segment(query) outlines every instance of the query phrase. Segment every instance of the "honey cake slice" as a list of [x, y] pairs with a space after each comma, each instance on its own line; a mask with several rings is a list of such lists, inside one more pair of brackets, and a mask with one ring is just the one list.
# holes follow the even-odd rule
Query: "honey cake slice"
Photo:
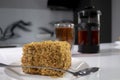
[[[69, 43], [65, 41], [44, 41], [40, 42], [34, 42], [26, 44], [23, 47], [23, 55], [21, 61], [23, 66], [42, 66], [51, 67], [58, 68], [66, 70], [70, 68], [71, 64], [71, 51], [70, 49], [71, 47]], [[35, 68], [22, 68], [23, 72], [33, 74], [37, 74], [49, 76], [56, 76], [58, 77], [63, 76], [64, 72], [58, 71], [47, 69], [42, 69], [44, 68], [39, 69]]]

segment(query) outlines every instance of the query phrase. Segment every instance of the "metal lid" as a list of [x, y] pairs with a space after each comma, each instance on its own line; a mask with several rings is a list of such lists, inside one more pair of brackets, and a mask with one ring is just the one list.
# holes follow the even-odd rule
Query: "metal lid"
[[83, 10], [79, 12], [78, 11], [78, 15], [82, 18], [86, 18], [91, 17], [92, 18], [93, 17], [97, 17], [97, 15], [101, 15], [102, 14], [100, 10], [96, 10], [94, 6], [91, 6], [87, 7]]

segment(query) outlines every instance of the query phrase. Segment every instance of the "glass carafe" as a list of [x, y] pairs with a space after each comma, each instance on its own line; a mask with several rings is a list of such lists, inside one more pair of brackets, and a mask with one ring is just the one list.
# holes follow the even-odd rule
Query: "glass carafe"
[[92, 5], [92, 7], [88, 7], [83, 10], [79, 12], [78, 13], [78, 43], [79, 47], [78, 45], [79, 50], [77, 51], [84, 53], [98, 53], [99, 51], [100, 37], [100, 17], [101, 13], [98, 9], [97, 11]]

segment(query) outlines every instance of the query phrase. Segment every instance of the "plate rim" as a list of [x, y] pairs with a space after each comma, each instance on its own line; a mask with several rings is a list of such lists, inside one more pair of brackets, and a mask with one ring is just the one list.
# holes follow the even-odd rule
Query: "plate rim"
[[[12, 79], [17, 79], [17, 80], [26, 80], [24, 79], [24, 76], [21, 75], [21, 74], [18, 73], [18, 74], [15, 73], [15, 72], [13, 72], [15, 74], [17, 75], [17, 78], [15, 76], [12, 76], [12, 74], [7, 73], [9, 71], [9, 69], [12, 69], [13, 70], [12, 68], [5, 68], [4, 71], [6, 75], [9, 76], [10, 78], [12, 78]], [[88, 68], [90, 66], [84, 61], [78, 59], [78, 58], [72, 58], [72, 61], [71, 61], [73, 63], [74, 62], [74, 59], [78, 60], [78, 61], [80, 61], [79, 63], [82, 63], [82, 65], [80, 64], [79, 67], [77, 66], [79, 69], [76, 69], [76, 70], [80, 70], [80, 69]], [[31, 74], [26, 74], [26, 73], [22, 72], [24, 74], [26, 75], [26, 77], [28, 77], [31, 76], [31, 79], [32, 79], [32, 76], [38, 76], [38, 77], [47, 77], [47, 78], [51, 78], [50, 76], [42, 76], [42, 75], [31, 75]], [[16, 62], [13, 62], [9, 64], [20, 64], [20, 62], [16, 61]], [[74, 70], [75, 71], [75, 69], [71, 69], [72, 66], [73, 64], [71, 64], [71, 66], [69, 70]], [[68, 76], [70, 75], [70, 77], [75, 77], [70, 74]], [[64, 78], [64, 76], [59, 78]], [[81, 67], [81, 66], [85, 66], [85, 67]], [[52, 80], [55, 78], [52, 78]], [[67, 74], [66, 72], [65, 74]], [[56, 78], [55, 80], [57, 80]], [[22, 69], [21, 69], [22, 70]], [[11, 71], [12, 72], [12, 71]], [[66, 77], [65, 77], [66, 78]], [[69, 78], [68, 78], [69, 79]]]

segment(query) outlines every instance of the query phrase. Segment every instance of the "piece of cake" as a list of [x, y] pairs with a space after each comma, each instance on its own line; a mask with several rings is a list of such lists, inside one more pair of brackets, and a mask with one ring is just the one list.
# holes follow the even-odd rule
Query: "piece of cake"
[[[71, 47], [69, 43], [65, 41], [44, 41], [42, 42], [34, 42], [26, 44], [23, 47], [23, 54], [22, 59], [21, 61], [23, 66], [42, 66], [51, 67], [58, 68], [66, 70], [70, 68], [71, 64], [71, 53], [70, 49]], [[43, 69], [31, 68], [22, 68], [23, 70], [23, 72], [33, 74], [37, 74], [49, 76], [56, 76], [58, 77], [63, 75], [64, 73], [64, 72], [47, 69]]]

